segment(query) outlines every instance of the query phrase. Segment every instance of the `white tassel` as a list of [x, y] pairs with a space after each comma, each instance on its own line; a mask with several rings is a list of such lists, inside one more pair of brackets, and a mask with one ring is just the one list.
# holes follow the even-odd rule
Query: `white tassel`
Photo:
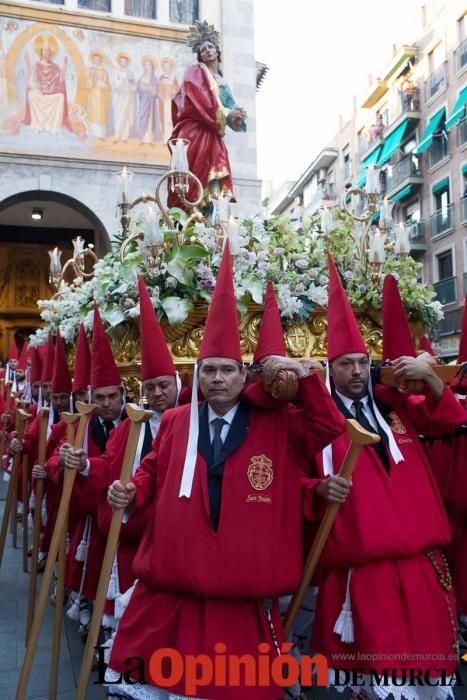
[[106, 596], [108, 600], [115, 600], [120, 593], [119, 583], [118, 566], [117, 557], [118, 553], [117, 551], [113, 561], [111, 574], [108, 587], [107, 594]]
[[75, 555], [75, 560], [81, 562], [86, 561], [90, 537], [90, 533], [91, 517], [87, 516], [83, 533], [82, 538], [77, 548]]
[[339, 616], [334, 627], [334, 632], [341, 637], [341, 641], [345, 643], [354, 643], [354, 630], [350, 596], [350, 581], [352, 573], [352, 568], [349, 568], [347, 579], [346, 594], [345, 599]]
[[79, 597], [78, 597], [67, 610], [66, 613], [69, 619], [78, 622], [79, 620], [80, 601]]
[[47, 514], [47, 510], [46, 499], [44, 498], [42, 502], [41, 509], [41, 522], [43, 527], [45, 527], [47, 523], [47, 519], [48, 515]]
[[27, 519], [27, 524], [29, 529], [33, 528], [33, 518], [31, 513], [29, 513]]
[[114, 608], [114, 614], [116, 621], [119, 621], [123, 615], [129, 603], [132, 594], [135, 588], [137, 581], [124, 593], [120, 595], [115, 599]]

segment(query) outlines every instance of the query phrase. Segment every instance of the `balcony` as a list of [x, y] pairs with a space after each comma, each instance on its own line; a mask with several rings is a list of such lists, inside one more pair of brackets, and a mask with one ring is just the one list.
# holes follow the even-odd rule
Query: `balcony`
[[454, 59], [454, 72], [457, 73], [467, 66], [467, 38], [462, 41], [462, 43], [453, 51]]
[[453, 228], [454, 212], [454, 208], [453, 204], [450, 204], [445, 207], [433, 213], [430, 218], [431, 224], [431, 236], [432, 238], [438, 235], [449, 232]]
[[312, 194], [303, 211], [302, 220], [316, 212], [320, 207], [325, 206], [331, 208], [337, 205], [336, 197], [332, 186], [324, 189], [319, 188], [316, 192]]
[[432, 145], [427, 149], [428, 165], [429, 169], [433, 167], [437, 164], [445, 159], [449, 154], [449, 147], [448, 138], [443, 134], [435, 135]]
[[426, 250], [426, 245], [424, 227], [424, 221], [409, 221], [406, 223], [410, 246], [411, 250], [416, 251], [422, 251]]
[[452, 303], [456, 302], [456, 277], [451, 277], [440, 281], [436, 283], [434, 283], [433, 287], [435, 291], [437, 296], [437, 300], [443, 305]]
[[457, 145], [459, 149], [467, 143], [467, 119], [464, 118], [457, 126]]
[[391, 198], [399, 191], [410, 185], [419, 185], [423, 184], [423, 177], [419, 168], [417, 156], [409, 155], [388, 169], [386, 179], [386, 197]]
[[460, 219], [461, 223], [467, 223], [467, 195], [466, 195], [460, 199]]
[[432, 73], [425, 82], [425, 102], [427, 102], [433, 98], [440, 92], [446, 88], [448, 84], [447, 73], [447, 62], [444, 62], [441, 66]]

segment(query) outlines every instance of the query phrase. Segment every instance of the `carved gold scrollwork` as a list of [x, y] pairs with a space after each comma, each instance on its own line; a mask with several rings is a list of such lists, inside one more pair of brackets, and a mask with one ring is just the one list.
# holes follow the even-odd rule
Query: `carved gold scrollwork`
[[204, 331], [204, 328], [198, 327], [176, 340], [171, 347], [172, 355], [177, 358], [196, 358], [198, 354]]
[[248, 312], [241, 318], [239, 326], [241, 341], [241, 348], [242, 354], [246, 356], [253, 355], [257, 345], [260, 325], [262, 320], [262, 313]]
[[316, 312], [308, 321], [308, 327], [313, 340], [313, 341], [310, 351], [310, 355], [317, 358], [324, 359], [327, 353], [327, 320], [324, 312]]
[[162, 321], [161, 326], [165, 337], [168, 343], [172, 343], [175, 341], [180, 340], [188, 333], [201, 324], [204, 324], [207, 314], [208, 306], [205, 304], [199, 304], [195, 308], [182, 323], [172, 327], [166, 320]]

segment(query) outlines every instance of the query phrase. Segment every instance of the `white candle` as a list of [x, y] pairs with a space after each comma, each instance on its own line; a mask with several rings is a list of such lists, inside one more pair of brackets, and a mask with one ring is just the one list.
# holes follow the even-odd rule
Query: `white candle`
[[239, 224], [231, 214], [228, 221], [227, 232], [227, 236], [229, 241], [230, 247], [230, 251], [232, 255], [238, 254], [240, 252], [239, 229]]
[[85, 241], [82, 237], [78, 235], [77, 238], [72, 240], [74, 252], [73, 250], [73, 256], [76, 257], [82, 253], [84, 248], [85, 242]]
[[229, 199], [223, 196], [222, 196], [217, 199], [217, 215], [220, 223], [226, 223], [229, 221], [230, 205]]
[[407, 227], [402, 223], [400, 223], [397, 229], [396, 234], [395, 248], [394, 249], [396, 254], [400, 255], [409, 254], [410, 252], [410, 242]]
[[62, 268], [61, 263], [61, 259], [62, 251], [55, 247], [52, 251], [48, 251], [50, 258], [50, 271], [53, 273], [60, 273]]
[[325, 207], [320, 211], [320, 221], [322, 233], [325, 234], [329, 233], [333, 229], [334, 225], [334, 221], [332, 211]]
[[160, 246], [163, 242], [163, 234], [160, 228], [157, 213], [154, 207], [149, 207], [145, 219], [145, 223], [144, 244], [148, 246]]
[[179, 138], [178, 139], [171, 141], [172, 155], [170, 169], [183, 172], [188, 172], [189, 170], [187, 150], [190, 142], [185, 139]]
[[375, 166], [372, 164], [368, 166], [366, 183], [365, 187], [367, 194], [375, 194], [379, 193], [380, 189], [379, 174], [379, 170], [375, 169]]
[[119, 190], [121, 198], [123, 203], [125, 203], [128, 196], [128, 186], [129, 178], [126, 166], [124, 166], [122, 171], [119, 176]]

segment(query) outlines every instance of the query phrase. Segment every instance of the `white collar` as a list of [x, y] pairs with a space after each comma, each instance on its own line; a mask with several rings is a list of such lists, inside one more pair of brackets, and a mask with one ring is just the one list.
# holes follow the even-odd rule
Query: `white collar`
[[351, 408], [353, 408], [353, 404], [357, 401], [359, 401], [363, 404], [364, 408], [368, 408], [368, 402], [369, 398], [367, 394], [360, 399], [353, 399], [346, 396], [337, 391], [335, 392], [339, 397], [347, 410], [350, 411]]
[[225, 415], [219, 416], [212, 408], [208, 403], [208, 419], [209, 425], [215, 418], [222, 418], [226, 423], [231, 424], [236, 414], [239, 404], [238, 403], [232, 407]]

